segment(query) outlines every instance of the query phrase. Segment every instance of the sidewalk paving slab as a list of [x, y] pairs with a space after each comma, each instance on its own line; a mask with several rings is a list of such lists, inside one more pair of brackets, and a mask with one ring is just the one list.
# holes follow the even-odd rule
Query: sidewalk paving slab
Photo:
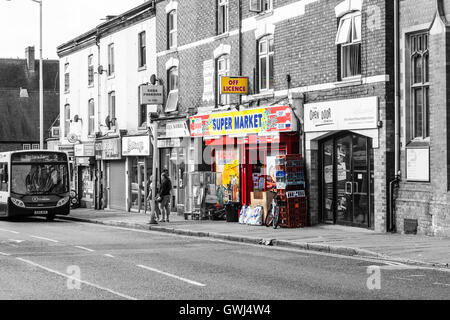
[[406, 235], [386, 233], [378, 233], [371, 230], [350, 227], [330, 225], [321, 225], [299, 229], [270, 228], [264, 227], [243, 225], [221, 221], [197, 220], [185, 220], [184, 216], [170, 215], [170, 223], [164, 222], [154, 225], [148, 225], [149, 215], [112, 210], [97, 211], [90, 209], [75, 209], [66, 217], [60, 217], [63, 219], [121, 227], [177, 234], [187, 236], [204, 237], [253, 244], [267, 245], [353, 256], [362, 256], [389, 260], [404, 263], [448, 268], [450, 261], [450, 238], [431, 237], [418, 235]]

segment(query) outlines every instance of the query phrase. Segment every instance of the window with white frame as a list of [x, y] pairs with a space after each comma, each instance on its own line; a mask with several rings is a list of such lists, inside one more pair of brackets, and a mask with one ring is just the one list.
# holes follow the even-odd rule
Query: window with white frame
[[23, 150], [31, 150], [31, 144], [23, 144]]
[[139, 67], [141, 68], [146, 66], [146, 32], [144, 31], [140, 33], [138, 38], [139, 44], [138, 43], [139, 49], [139, 53], [138, 51], [139, 57]]
[[262, 91], [269, 90], [274, 88], [274, 41], [273, 36], [267, 36], [258, 41], [258, 68], [259, 86], [259, 90]]
[[217, 0], [218, 4], [217, 11], [217, 34], [222, 34], [228, 32], [228, 23], [229, 17], [228, 19], [229, 7], [228, 0]]
[[88, 134], [90, 135], [94, 135], [95, 131], [95, 110], [94, 99], [90, 99], [88, 103]]
[[33, 144], [32, 146], [32, 150], [39, 150], [40, 149], [40, 145], [38, 144]]
[[168, 40], [167, 44], [167, 48], [170, 49], [177, 47], [177, 14], [176, 10], [173, 10], [168, 13], [167, 20], [168, 20], [167, 27], [167, 36]]
[[340, 20], [338, 30], [336, 37], [336, 43], [340, 48], [340, 78], [343, 79], [361, 75], [361, 12], [350, 13], [343, 16]]
[[229, 76], [230, 70], [230, 60], [228, 55], [224, 55], [220, 57], [216, 60], [217, 87], [217, 101], [216, 105], [219, 106], [224, 105], [228, 105], [229, 103], [229, 95], [227, 94], [221, 94], [221, 78], [224, 76]]
[[178, 67], [172, 67], [167, 71], [168, 87], [169, 94], [167, 100], [165, 111], [166, 112], [172, 112], [177, 111], [178, 105], [178, 87], [179, 83], [178, 72]]
[[428, 41], [429, 37], [428, 33], [421, 33], [417, 34], [409, 35], [410, 57], [410, 66], [409, 70], [410, 88], [410, 100], [411, 138], [426, 138], [430, 136], [429, 123], [430, 114], [429, 101], [429, 90], [430, 86], [429, 77], [429, 50]]
[[115, 72], [115, 66], [114, 47], [114, 43], [112, 43], [108, 45], [108, 76], [110, 76], [114, 74]]
[[64, 66], [64, 90], [66, 93], [69, 92], [70, 88], [70, 78], [69, 67], [69, 63], [66, 63]]
[[115, 125], [116, 115], [116, 99], [115, 92], [113, 91], [108, 94], [108, 115], [112, 125]]
[[250, 9], [250, 11], [254, 12], [258, 12], [260, 13], [264, 12], [271, 11], [273, 7], [273, 0], [250, 0], [250, 5], [249, 3]]
[[93, 56], [92, 54], [88, 56], [88, 86], [92, 86], [94, 83], [94, 69], [93, 60]]
[[70, 116], [70, 105], [68, 104], [67, 103], [64, 107], [64, 112], [65, 126], [64, 131], [65, 137], [69, 137], [68, 136], [70, 132], [70, 125], [71, 121]]

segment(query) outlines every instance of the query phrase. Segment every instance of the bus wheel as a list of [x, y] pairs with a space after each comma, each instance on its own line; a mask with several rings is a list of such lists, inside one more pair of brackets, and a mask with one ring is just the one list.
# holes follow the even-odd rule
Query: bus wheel
[[46, 220], [49, 221], [54, 221], [55, 217], [55, 214], [49, 214], [46, 216]]

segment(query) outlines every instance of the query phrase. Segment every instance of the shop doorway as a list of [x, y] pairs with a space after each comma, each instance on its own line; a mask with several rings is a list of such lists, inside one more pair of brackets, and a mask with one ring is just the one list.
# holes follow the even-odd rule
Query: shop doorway
[[132, 162], [131, 171], [131, 209], [139, 212], [145, 210], [145, 202], [146, 190], [145, 192], [146, 187], [147, 175], [145, 162], [141, 162], [135, 157]]
[[367, 228], [373, 228], [374, 224], [374, 171], [372, 139], [352, 133], [345, 133], [327, 139], [321, 142], [320, 146], [321, 158], [321, 179], [322, 185], [321, 189], [322, 199], [322, 222], [329, 223]]

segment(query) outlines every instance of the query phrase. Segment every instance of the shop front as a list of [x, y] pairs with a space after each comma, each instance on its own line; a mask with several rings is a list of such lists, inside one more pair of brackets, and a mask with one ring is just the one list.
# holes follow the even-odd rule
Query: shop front
[[319, 222], [324, 223], [335, 224], [373, 229], [375, 224], [375, 184], [385, 184], [385, 182], [376, 180], [374, 160], [379, 149], [378, 126], [378, 97], [365, 98], [309, 104], [305, 105], [305, 128], [307, 143], [310, 147], [308, 153], [314, 152], [313, 147], [317, 146], [319, 164], [317, 172], [312, 173], [318, 177], [313, 181], [319, 181], [318, 185], [311, 180], [311, 187], [319, 190], [319, 207], [320, 217]]
[[95, 142], [87, 142], [83, 143], [74, 145], [75, 165], [75, 170], [77, 174], [76, 185], [76, 189], [80, 202], [81, 207], [86, 208], [93, 208], [95, 205], [95, 186], [97, 178], [96, 174], [95, 165]]
[[276, 190], [276, 166], [275, 161], [277, 156], [289, 154], [298, 154], [300, 150], [300, 141], [297, 129], [297, 120], [290, 106], [271, 106], [232, 112], [217, 113], [206, 115], [198, 115], [191, 118], [191, 137], [204, 137], [207, 153], [211, 153], [211, 171], [216, 172], [218, 204], [231, 204], [251, 205], [255, 194], [268, 193]]
[[171, 203], [171, 211], [182, 214], [185, 212], [186, 204], [186, 191], [188, 149], [191, 141], [187, 120], [167, 120], [158, 122], [158, 136], [157, 145], [159, 153], [159, 167], [158, 178], [159, 184], [161, 179], [160, 175], [163, 170], [168, 170], [173, 187]]
[[126, 194], [126, 162], [122, 156], [121, 139], [120, 137], [112, 137], [97, 141], [98, 147], [96, 154], [96, 158], [98, 162], [101, 161], [102, 175], [102, 182], [100, 187], [101, 191], [101, 197], [100, 201], [104, 209], [126, 210], [127, 206]]
[[74, 144], [59, 144], [58, 146], [58, 150], [64, 152], [66, 152], [68, 156], [70, 169], [70, 176], [71, 190], [77, 190], [77, 183], [78, 175], [75, 169], [75, 157]]
[[[146, 210], [146, 200], [149, 189], [149, 179], [152, 173], [152, 156], [149, 135], [140, 135], [138, 136], [127, 136], [122, 138], [122, 156], [125, 157], [126, 178], [126, 182], [125, 186], [126, 190], [126, 207], [127, 211], [140, 212]], [[120, 161], [112, 165], [109, 172], [120, 172]], [[114, 198], [114, 194], [111, 191], [111, 194]]]

